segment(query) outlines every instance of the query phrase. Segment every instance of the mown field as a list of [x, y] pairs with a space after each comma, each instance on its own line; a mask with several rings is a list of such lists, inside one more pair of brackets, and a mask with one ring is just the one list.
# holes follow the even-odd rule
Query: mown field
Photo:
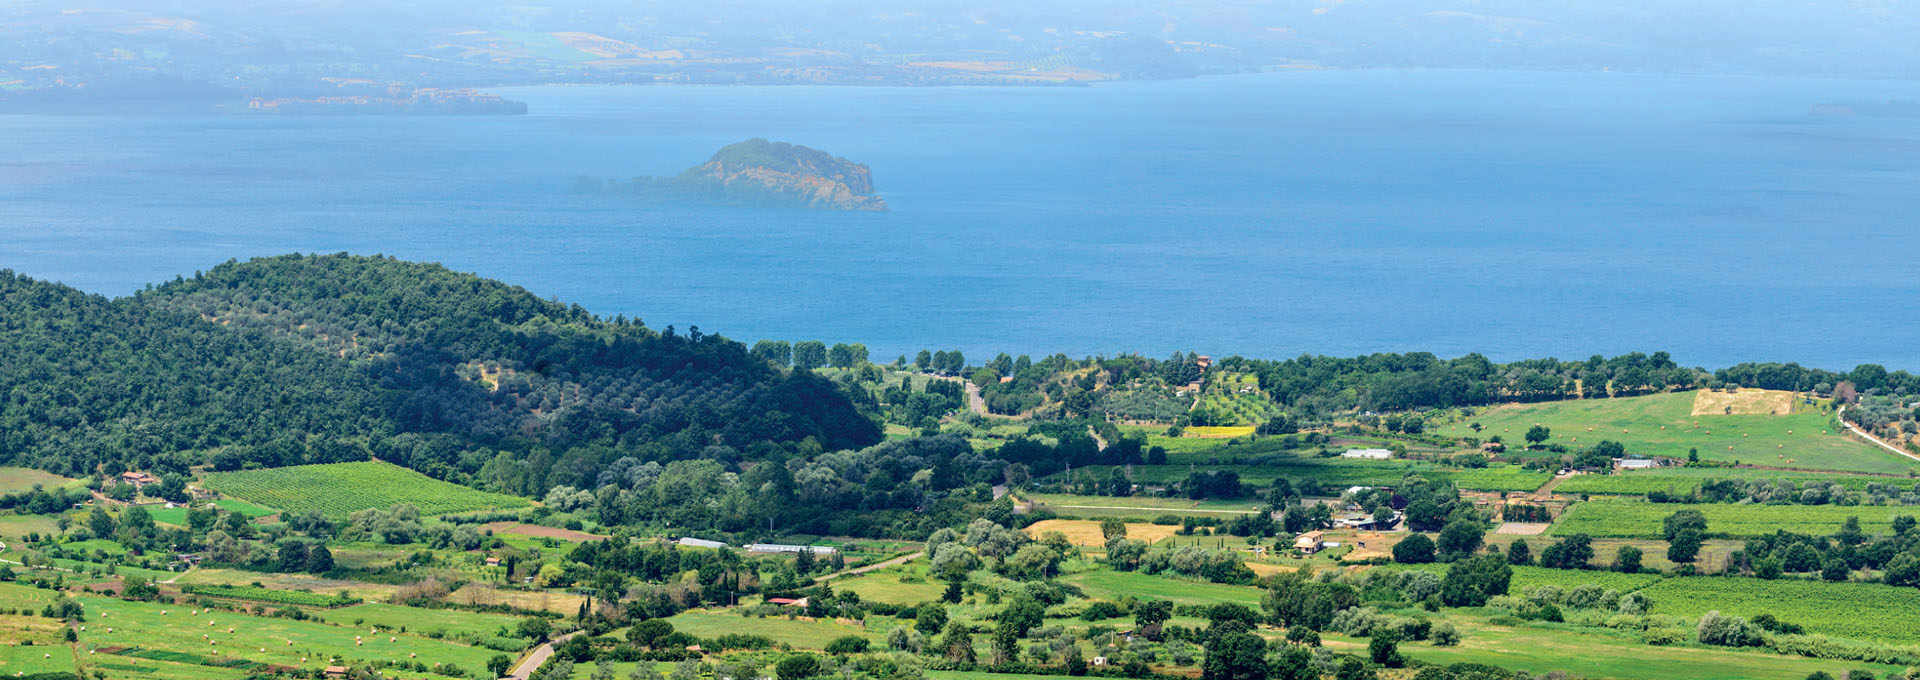
[[1828, 535], [1837, 531], [1848, 517], [1858, 517], [1864, 531], [1876, 534], [1889, 533], [1892, 520], [1899, 516], [1920, 516], [1920, 508], [1900, 506], [1770, 505], [1726, 504], [1662, 504], [1622, 499], [1598, 499], [1574, 504], [1554, 523], [1549, 533], [1560, 536], [1582, 533], [1597, 537], [1652, 538], [1663, 536], [1663, 520], [1681, 509], [1699, 510], [1707, 517], [1709, 534], [1742, 537], [1769, 535], [1778, 530], [1815, 535]]
[[[1633, 454], [1686, 458], [1689, 449], [1696, 448], [1703, 459], [1799, 469], [1856, 471], [1901, 474], [1920, 469], [1920, 464], [1848, 437], [1836, 430], [1826, 412], [1799, 412], [1788, 415], [1692, 415], [1694, 393], [1684, 392], [1636, 397], [1566, 401], [1495, 407], [1468, 418], [1438, 426], [1436, 432], [1453, 437], [1489, 437], [1497, 434], [1512, 445], [1523, 445], [1525, 432], [1536, 423], [1550, 428], [1553, 436], [1547, 441], [1578, 449], [1606, 440], [1620, 441]], [[1469, 426], [1476, 422], [1485, 428], [1477, 434]]]
[[1790, 481], [1804, 486], [1811, 483], [1836, 484], [1853, 491], [1865, 490], [1869, 485], [1890, 485], [1910, 490], [1920, 486], [1920, 479], [1856, 474], [1843, 474], [1747, 468], [1703, 468], [1669, 467], [1659, 469], [1600, 475], [1579, 475], [1566, 480], [1556, 487], [1558, 493], [1588, 494], [1643, 495], [1658, 491], [1685, 493], [1710, 480], [1743, 480]]
[[387, 508], [400, 503], [413, 504], [424, 514], [435, 515], [489, 509], [511, 509], [530, 505], [526, 499], [483, 491], [431, 478], [406, 468], [380, 462], [353, 462], [207, 474], [202, 483], [208, 488], [238, 499], [292, 513], [318, 512], [336, 519], [367, 508]]

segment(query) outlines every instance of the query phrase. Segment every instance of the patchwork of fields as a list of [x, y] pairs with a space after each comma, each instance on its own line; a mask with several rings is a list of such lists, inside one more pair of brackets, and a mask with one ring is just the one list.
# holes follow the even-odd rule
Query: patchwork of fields
[[298, 514], [314, 511], [335, 519], [369, 508], [385, 509], [400, 503], [412, 504], [427, 516], [480, 510], [521, 508], [531, 504], [526, 499], [482, 491], [435, 479], [406, 468], [379, 462], [357, 462], [287, 467], [245, 471], [208, 473], [202, 483], [205, 487], [234, 498]]

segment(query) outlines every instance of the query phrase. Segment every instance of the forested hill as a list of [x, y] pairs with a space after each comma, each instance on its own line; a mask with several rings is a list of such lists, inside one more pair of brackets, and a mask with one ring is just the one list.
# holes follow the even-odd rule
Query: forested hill
[[830, 382], [802, 371], [788, 375], [748, 355], [743, 345], [715, 335], [647, 329], [636, 320], [595, 318], [579, 307], [543, 300], [523, 289], [430, 265], [383, 258], [337, 255], [280, 257], [222, 265], [209, 272], [114, 301], [7, 274], [0, 300], [0, 351], [11, 358], [0, 371], [0, 443], [13, 462], [75, 473], [105, 461], [166, 469], [204, 460], [226, 467], [348, 460], [374, 455], [461, 482], [487, 471], [492, 486], [529, 493], [579, 481], [622, 455], [651, 460], [772, 457], [797, 449], [861, 447], [879, 440], [878, 429]]

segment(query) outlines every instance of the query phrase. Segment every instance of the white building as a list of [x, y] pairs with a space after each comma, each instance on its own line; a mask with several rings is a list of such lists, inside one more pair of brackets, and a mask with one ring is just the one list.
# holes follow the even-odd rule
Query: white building
[[1350, 449], [1340, 455], [1345, 458], [1384, 460], [1391, 459], [1393, 454], [1391, 450], [1385, 449], [1374, 448], [1372, 449]]
[[806, 546], [782, 544], [765, 544], [755, 543], [744, 546], [749, 553], [782, 553], [795, 554], [805, 551], [809, 551], [816, 555], [830, 555], [838, 551], [834, 548], [827, 546]]
[[713, 549], [727, 548], [727, 544], [723, 542], [689, 537], [682, 537], [675, 542], [680, 546], [687, 547]]

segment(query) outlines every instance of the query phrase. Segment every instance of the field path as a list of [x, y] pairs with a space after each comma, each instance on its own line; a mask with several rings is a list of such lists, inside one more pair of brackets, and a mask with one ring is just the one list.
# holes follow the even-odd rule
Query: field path
[[978, 415], [985, 416], [990, 415], [979, 387], [971, 381], [962, 380], [969, 410]]
[[563, 642], [582, 633], [577, 631], [541, 645], [528, 654], [504, 679], [509, 680], [528, 680], [534, 671], [538, 670], [555, 651], [555, 643]]
[[824, 581], [842, 577], [857, 575], [905, 564], [926, 555], [925, 551], [919, 551], [866, 566], [853, 568], [823, 576], [819, 579]]
[[1853, 433], [1887, 450], [1912, 460], [1920, 461], [1920, 457], [1907, 451], [1892, 445], [1869, 433], [1843, 418], [1846, 406], [1842, 405], [1835, 416], [1841, 423]]

